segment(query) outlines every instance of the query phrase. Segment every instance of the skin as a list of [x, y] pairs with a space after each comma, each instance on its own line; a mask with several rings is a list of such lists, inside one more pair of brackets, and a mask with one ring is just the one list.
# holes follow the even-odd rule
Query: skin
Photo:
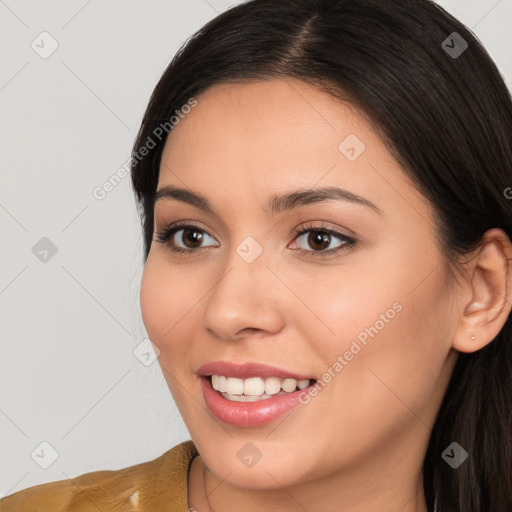
[[[275, 510], [340, 511], [426, 512], [421, 467], [434, 421], [459, 351], [470, 352], [482, 348], [499, 333], [510, 311], [511, 272], [506, 260], [512, 257], [510, 242], [501, 229], [488, 230], [480, 248], [466, 261], [463, 278], [448, 277], [435, 235], [432, 206], [413, 186], [367, 120], [351, 106], [301, 81], [291, 79], [214, 85], [196, 97], [198, 105], [175, 126], [165, 145], [157, 188], [175, 184], [207, 197], [217, 216], [180, 201], [165, 198], [155, 204], [155, 234], [176, 220], [195, 221], [205, 238], [195, 246], [206, 248], [190, 255], [177, 255], [165, 244], [153, 241], [143, 275], [140, 296], [143, 320], [149, 336], [160, 351], [159, 362], [171, 392], [200, 455], [193, 462], [189, 475], [189, 505], [197, 510]], [[320, 378], [349, 349], [354, 338], [398, 302], [403, 307], [308, 404], [298, 406], [287, 416], [260, 427], [240, 428], [221, 423], [207, 410], [196, 371], [202, 364], [216, 360], [263, 363]], [[324, 201], [277, 214], [266, 213], [263, 208], [271, 194], [336, 185], [372, 201], [382, 212], [347, 201]], [[309, 223], [320, 230], [323, 225], [355, 238], [357, 245], [326, 256], [308, 241], [308, 234], [293, 237], [292, 230]], [[246, 263], [235, 250], [248, 235], [254, 237], [264, 251], [253, 263]], [[355, 161], [350, 161], [337, 147], [350, 134], [355, 134], [367, 147]], [[253, 467], [244, 467], [236, 454], [248, 441], [257, 446], [263, 456]], [[181, 247], [191, 247], [180, 230], [172, 239]], [[332, 235], [326, 250], [344, 244]], [[203, 492], [205, 466], [208, 503]], [[300, 254], [298, 249], [315, 253], [310, 257]]]

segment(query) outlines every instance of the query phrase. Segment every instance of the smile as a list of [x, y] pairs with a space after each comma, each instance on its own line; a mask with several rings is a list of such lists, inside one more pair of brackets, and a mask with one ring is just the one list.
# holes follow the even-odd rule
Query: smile
[[299, 404], [299, 394], [315, 383], [316, 379], [270, 366], [251, 363], [239, 365], [229, 362], [217, 362], [204, 365], [198, 370], [202, 390], [206, 406], [216, 419], [233, 426], [242, 427], [254, 427], [268, 423], [289, 412]]
[[311, 383], [310, 379], [297, 380], [289, 378], [285, 379], [281, 379], [277, 377], [269, 377], [265, 379], [258, 377], [254, 377], [246, 379], [241, 379], [234, 377], [228, 377], [220, 375], [212, 375], [211, 380], [212, 386], [215, 390], [219, 391], [223, 398], [233, 401], [248, 402], [252, 402], [271, 398], [274, 395], [288, 394], [308, 387]]

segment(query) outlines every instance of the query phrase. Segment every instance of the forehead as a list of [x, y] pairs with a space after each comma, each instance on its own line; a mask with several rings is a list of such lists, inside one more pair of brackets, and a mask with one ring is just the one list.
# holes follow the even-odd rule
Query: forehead
[[412, 209], [417, 213], [428, 208], [424, 197], [416, 190], [372, 127], [372, 123], [355, 107], [309, 84], [293, 79], [222, 84], [213, 85], [196, 97], [197, 105], [178, 122], [169, 135], [162, 156], [158, 188], [167, 185], [186, 186], [225, 205], [258, 200], [263, 204], [269, 196], [290, 191], [291, 188], [309, 188], [317, 186], [339, 186], [368, 199], [385, 211], [390, 208], [400, 215]]
[[[369, 142], [373, 146], [381, 142], [375, 133], [371, 133], [370, 125], [365, 122], [361, 113], [350, 104], [342, 101], [307, 83], [287, 78], [288, 79], [261, 81], [244, 81], [240, 83], [218, 84], [210, 87], [196, 97], [197, 106], [174, 127], [167, 141], [166, 150], [176, 152], [177, 146], [188, 142], [195, 137], [194, 144], [204, 144], [214, 141], [224, 149], [233, 147], [231, 141], [246, 142], [245, 150], [256, 149], [260, 143], [266, 144], [270, 140], [276, 141], [270, 147], [266, 146], [266, 153], [269, 157], [287, 153], [288, 148], [301, 153], [326, 149], [331, 142], [336, 142], [343, 133], [350, 131]], [[326, 134], [330, 136], [322, 149], [318, 143]], [[285, 142], [288, 144], [276, 147], [278, 142]], [[338, 143], [333, 149], [338, 153]], [[271, 148], [280, 150], [270, 152]]]
[[[360, 166], [357, 161], [350, 162], [340, 151], [339, 145], [349, 136], [365, 145], [361, 160], [375, 159], [392, 159], [371, 127], [354, 107], [306, 83], [293, 79], [222, 84], [215, 84], [196, 97], [197, 105], [175, 125], [167, 139], [162, 158], [164, 164], [179, 163], [192, 173], [210, 171], [214, 168], [227, 172], [232, 168], [237, 169], [237, 174], [257, 170], [259, 175], [271, 169], [286, 175], [293, 169], [308, 168], [314, 173], [317, 169], [327, 171], [321, 166], [324, 161], [340, 164], [347, 172]], [[312, 170], [311, 157], [319, 163]], [[164, 165], [160, 172], [164, 178], [166, 169]]]

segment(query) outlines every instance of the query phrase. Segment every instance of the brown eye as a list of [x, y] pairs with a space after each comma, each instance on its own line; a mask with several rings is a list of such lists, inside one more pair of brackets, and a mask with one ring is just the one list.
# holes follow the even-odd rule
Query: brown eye
[[[306, 229], [303, 229], [297, 233], [296, 241], [303, 239], [305, 243], [309, 248], [299, 247], [299, 250], [303, 253], [310, 253], [307, 255], [313, 255], [318, 252], [318, 255], [336, 252], [345, 248], [349, 248], [354, 246], [356, 242], [354, 239], [329, 228], [321, 227], [315, 227], [307, 226]], [[329, 247], [337, 238], [341, 243], [333, 247]]]
[[310, 246], [316, 250], [321, 250], [325, 249], [329, 246], [331, 235], [328, 233], [320, 231], [310, 231], [308, 238], [307, 236], [307, 241]]
[[204, 237], [203, 236], [202, 231], [195, 228], [191, 229], [189, 228], [185, 228], [177, 231], [183, 231], [181, 237], [179, 237], [186, 247], [187, 248], [192, 248], [192, 249], [196, 248], [196, 244], [200, 244]]
[[172, 225], [164, 227], [161, 232], [157, 233], [156, 241], [168, 245], [171, 250], [180, 253], [188, 253], [197, 252], [209, 246], [201, 246], [201, 243], [208, 237], [214, 240], [208, 233], [196, 226], [189, 224], [182, 224], [180, 225]]

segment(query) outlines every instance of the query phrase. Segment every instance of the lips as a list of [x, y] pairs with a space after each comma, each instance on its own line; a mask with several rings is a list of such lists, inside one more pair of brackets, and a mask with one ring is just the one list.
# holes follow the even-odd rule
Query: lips
[[314, 376], [296, 373], [271, 366], [254, 363], [236, 364], [230, 362], [218, 361], [205, 364], [200, 367], [197, 372], [201, 376], [221, 375], [243, 379], [254, 377], [266, 378], [275, 377], [282, 379], [291, 379], [302, 380], [311, 379], [315, 380]]
[[[206, 405], [212, 414], [219, 420], [230, 425], [240, 427], [253, 427], [271, 422], [281, 416], [285, 415], [299, 404], [299, 393], [307, 392], [309, 387], [313, 385], [315, 379], [309, 375], [281, 369], [276, 367], [254, 363], [236, 364], [230, 362], [218, 361], [203, 365], [198, 370], [202, 390]], [[222, 375], [237, 379], [249, 379], [254, 378], [267, 379], [273, 377], [279, 379], [294, 379], [298, 381], [308, 380], [313, 383], [303, 389], [299, 389], [292, 392], [280, 392], [271, 396], [262, 395], [257, 401], [236, 401], [229, 394], [220, 392], [213, 388], [211, 375]]]

